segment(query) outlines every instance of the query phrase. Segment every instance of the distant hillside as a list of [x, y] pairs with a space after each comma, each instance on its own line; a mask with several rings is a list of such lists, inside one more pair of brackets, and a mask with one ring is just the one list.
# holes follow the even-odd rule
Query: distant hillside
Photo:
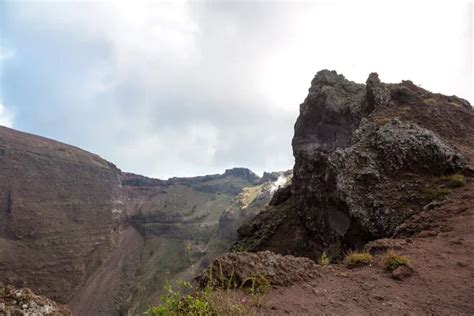
[[[0, 126], [0, 282], [28, 288], [62, 303], [69, 303], [74, 315], [112, 315], [126, 312], [139, 313], [157, 299], [166, 279], [189, 277], [218, 254], [226, 251], [235, 240], [237, 228], [266, 205], [270, 198], [271, 182], [278, 179], [279, 173], [268, 174], [262, 179], [246, 168], [229, 169], [224, 174], [190, 178], [173, 178], [165, 181], [123, 172], [110, 163], [95, 155], [62, 143], [6, 128]], [[252, 191], [251, 197], [245, 194], [248, 190]], [[241, 201], [245, 196], [245, 208]]]

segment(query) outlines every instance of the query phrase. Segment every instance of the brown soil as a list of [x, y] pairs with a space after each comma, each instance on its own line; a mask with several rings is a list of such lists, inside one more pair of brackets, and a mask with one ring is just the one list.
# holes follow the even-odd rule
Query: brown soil
[[100, 268], [94, 273], [74, 296], [70, 303], [69, 303], [74, 315], [110, 315], [117, 314], [120, 307], [120, 303], [130, 294], [126, 292], [127, 286], [126, 282], [134, 273], [143, 244], [143, 239], [137, 230], [133, 227], [129, 226], [121, 232], [118, 245]]
[[465, 186], [452, 193], [442, 205], [429, 211], [425, 215], [413, 219], [414, 224], [422, 224], [420, 218], [431, 222], [427, 230], [422, 231], [414, 238], [393, 241], [400, 254], [409, 258], [415, 274], [401, 281], [395, 279], [378, 264], [350, 270], [341, 264], [321, 268], [321, 277], [287, 287], [275, 287], [269, 291], [259, 312], [263, 315], [314, 315], [318, 314], [377, 315], [418, 315], [422, 314], [439, 315], [474, 315], [474, 184], [472, 177]]

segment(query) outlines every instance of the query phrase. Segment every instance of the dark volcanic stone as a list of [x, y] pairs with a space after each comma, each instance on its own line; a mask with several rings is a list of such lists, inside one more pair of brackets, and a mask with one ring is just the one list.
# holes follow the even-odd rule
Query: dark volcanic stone
[[[435, 94], [418, 87], [408, 80], [398, 84], [381, 83], [376, 72], [370, 75], [365, 86], [349, 81], [334, 71], [322, 70], [313, 79], [307, 98], [300, 107], [300, 114], [295, 125], [295, 132], [292, 144], [295, 162], [291, 192], [277, 191], [272, 205], [287, 200], [277, 213], [269, 210], [260, 214], [240, 232], [239, 246], [259, 250], [267, 249], [281, 253], [302, 254], [316, 259], [324, 248], [335, 259], [347, 248], [360, 248], [370, 240], [393, 236], [397, 228], [422, 209], [427, 202], [422, 198], [422, 190], [437, 177], [454, 173], [469, 173], [472, 168], [460, 148], [474, 148], [474, 111], [462, 99]], [[289, 227], [287, 218], [293, 218], [293, 227]]]
[[278, 188], [275, 192], [271, 200], [270, 201], [269, 205], [274, 206], [281, 204], [286, 201], [291, 197], [291, 186], [286, 186], [284, 187]]

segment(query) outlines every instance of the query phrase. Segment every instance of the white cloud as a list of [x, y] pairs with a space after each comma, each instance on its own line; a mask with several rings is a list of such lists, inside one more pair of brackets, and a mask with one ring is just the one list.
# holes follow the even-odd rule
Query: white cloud
[[0, 105], [0, 125], [8, 127], [12, 127], [13, 125], [13, 115], [1, 102]]
[[[472, 100], [472, 29], [468, 2], [437, 2], [339, 1], [319, 3], [309, 2], [249, 2], [207, 3], [185, 2], [174, 3], [129, 1], [106, 1], [102, 2], [58, 2], [52, 6], [45, 2], [9, 3], [8, 10], [24, 34], [32, 34], [14, 51], [41, 52], [39, 63], [50, 65], [44, 73], [35, 68], [36, 76], [48, 82], [47, 91], [53, 101], [40, 103], [42, 91], [28, 91], [39, 85], [29, 84], [30, 75], [20, 79], [16, 92], [37, 96], [19, 106], [20, 102], [3, 99], [7, 104], [15, 104], [15, 122], [23, 122], [22, 110], [32, 117], [30, 130], [84, 147], [112, 161], [123, 169], [152, 176], [165, 177], [175, 175], [186, 176], [216, 172], [235, 165], [249, 167], [257, 171], [286, 169], [292, 167], [291, 139], [295, 120], [312, 78], [317, 71], [324, 68], [334, 69], [355, 81], [364, 82], [370, 72], [377, 71], [383, 81], [392, 82], [409, 79], [429, 90], [455, 95]], [[68, 63], [82, 65], [77, 69], [67, 69]], [[51, 80], [51, 74], [58, 76], [59, 80]]]
[[14, 57], [14, 55], [13, 51], [2, 49], [4, 48], [0, 47], [0, 63], [10, 58]]

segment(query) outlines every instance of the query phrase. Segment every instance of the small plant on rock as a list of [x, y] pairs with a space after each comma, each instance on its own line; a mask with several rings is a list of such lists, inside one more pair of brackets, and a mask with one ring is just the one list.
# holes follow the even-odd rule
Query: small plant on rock
[[246, 248], [243, 244], [238, 243], [234, 244], [231, 248], [231, 252], [243, 252], [247, 251], [247, 246]]
[[431, 201], [435, 200], [444, 196], [445, 196], [451, 192], [451, 190], [447, 188], [442, 188], [436, 187], [438, 188], [428, 188], [423, 191], [423, 196], [426, 200]]
[[461, 174], [452, 174], [452, 175], [441, 177], [441, 180], [446, 183], [447, 186], [452, 187], [460, 187], [464, 186], [466, 182], [465, 177]]
[[[165, 284], [165, 294], [161, 298], [162, 304], [155, 306], [150, 306], [144, 314], [148, 316], [183, 315], [211, 315], [211, 308], [203, 293], [205, 292], [197, 293], [194, 295], [185, 295], [173, 289], [170, 283]], [[183, 282], [180, 286], [184, 285], [188, 286], [189, 282]]]
[[263, 299], [267, 293], [270, 287], [270, 283], [265, 277], [261, 276], [257, 276], [255, 277], [251, 277], [245, 280], [241, 285], [241, 289], [246, 289], [249, 296], [251, 300], [253, 305], [258, 307], [262, 305]]
[[326, 266], [330, 264], [330, 259], [326, 252], [323, 252], [320, 257], [318, 261], [319, 264], [323, 266]]
[[372, 261], [372, 257], [369, 253], [365, 252], [351, 252], [344, 258], [344, 262], [347, 266], [351, 268], [358, 267], [366, 265], [369, 265]]
[[409, 260], [405, 257], [398, 254], [394, 251], [389, 249], [382, 259], [382, 264], [385, 269], [389, 271], [393, 271], [399, 267], [402, 266], [407, 265], [409, 264]]
[[233, 316], [247, 316], [256, 315], [257, 308], [260, 307], [266, 294], [270, 287], [269, 281], [263, 276], [253, 276], [241, 281], [235, 279], [232, 272], [230, 276], [225, 276], [220, 264], [220, 274], [216, 279], [210, 274], [208, 282], [199, 286], [188, 281], [177, 281], [178, 290], [174, 290], [169, 281], [165, 286], [165, 294], [161, 298], [161, 304], [157, 306], [150, 306], [144, 315], [151, 316], [179, 316], [183, 315], [198, 316], [228, 315]]

